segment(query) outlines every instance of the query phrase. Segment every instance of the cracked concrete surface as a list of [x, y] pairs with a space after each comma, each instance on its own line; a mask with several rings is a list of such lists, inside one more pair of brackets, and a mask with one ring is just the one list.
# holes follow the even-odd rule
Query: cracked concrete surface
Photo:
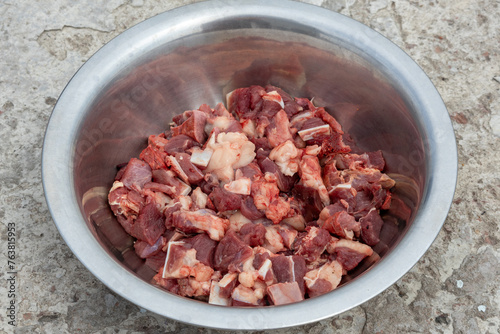
[[[498, 226], [500, 207], [500, 24], [500, 2], [493, 0], [431, 0], [427, 1], [397, 0], [307, 0], [306, 2], [340, 12], [377, 30], [397, 44], [421, 66], [436, 86], [448, 108], [457, 138], [459, 158], [459, 177], [455, 198], [444, 227], [427, 253], [409, 273], [376, 298], [343, 314], [309, 325], [264, 333], [498, 333], [500, 328], [500, 234]], [[57, 98], [70, 78], [87, 59], [108, 41], [131, 26], [164, 11], [192, 1], [127, 0], [93, 1], [2, 0], [0, 4], [0, 226], [2, 244], [0, 259], [2, 282], [6, 279], [6, 237], [8, 223], [17, 225], [18, 327], [9, 326], [5, 311], [0, 312], [0, 333], [217, 333], [221, 331], [200, 329], [161, 317], [139, 308], [111, 292], [80, 264], [59, 236], [45, 203], [40, 176], [41, 149], [45, 127]], [[0, 284], [0, 298], [2, 310], [7, 307], [7, 285]]]

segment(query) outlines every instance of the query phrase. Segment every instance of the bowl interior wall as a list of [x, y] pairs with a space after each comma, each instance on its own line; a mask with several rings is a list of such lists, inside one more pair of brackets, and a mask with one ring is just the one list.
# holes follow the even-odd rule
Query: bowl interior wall
[[[360, 51], [347, 49], [340, 40], [339, 44], [294, 32], [247, 29], [240, 28], [232, 32], [216, 32], [198, 34], [168, 43], [127, 64], [122, 72], [113, 79], [92, 104], [81, 125], [80, 134], [75, 143], [74, 164], [74, 175], [76, 195], [89, 226], [103, 247], [127, 268], [148, 281], [153, 274], [133, 252], [133, 239], [124, 232], [107, 205], [107, 193], [113, 182], [117, 165], [137, 156], [147, 144], [147, 136], [165, 131], [173, 116], [189, 109], [197, 109], [203, 102], [213, 107], [219, 102], [225, 102], [225, 94], [238, 87], [273, 84], [295, 96], [313, 98], [316, 105], [325, 107], [341, 124], [345, 132], [349, 133], [361, 149], [367, 151], [382, 150], [387, 163], [387, 172], [399, 181], [396, 193], [415, 213], [418, 208], [426, 179], [423, 140], [415, 115], [405, 93], [381, 66]], [[395, 247], [410, 224], [386, 215], [385, 220], [388, 227], [377, 252], [382, 257]], [[349, 275], [348, 280], [355, 277], [372, 262]]]

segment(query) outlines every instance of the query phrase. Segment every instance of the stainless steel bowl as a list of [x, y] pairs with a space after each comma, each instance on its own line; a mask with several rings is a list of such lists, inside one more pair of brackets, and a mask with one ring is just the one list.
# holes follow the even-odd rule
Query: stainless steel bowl
[[[64, 240], [83, 264], [109, 288], [139, 306], [170, 318], [199, 326], [229, 329], [267, 329], [305, 324], [335, 315], [361, 304], [386, 289], [406, 273], [428, 249], [443, 224], [453, 197], [457, 173], [457, 157], [455, 139], [448, 113], [438, 93], [426, 75], [403, 51], [379, 34], [360, 23], [336, 13], [310, 5], [281, 0], [277, 1], [241, 1], [236, 7], [224, 1], [210, 1], [175, 9], [152, 18], [128, 30], [107, 44], [85, 63], [66, 87], [53, 111], [46, 133], [43, 151], [43, 181], [47, 202], [54, 220]], [[173, 295], [150, 284], [151, 272], [134, 253], [131, 239], [116, 221], [107, 205], [106, 196], [116, 171], [115, 166], [138, 154], [145, 147], [147, 135], [163, 131], [173, 115], [206, 103], [213, 105], [223, 100], [224, 94], [237, 87], [269, 83], [276, 85], [296, 96], [313, 98], [317, 105], [325, 106], [365, 150], [382, 149], [387, 160], [388, 170], [399, 182], [396, 192], [414, 209], [409, 224], [402, 224], [378, 249], [380, 261], [348, 276], [350, 281], [328, 294], [291, 305], [261, 308], [224, 308]]]

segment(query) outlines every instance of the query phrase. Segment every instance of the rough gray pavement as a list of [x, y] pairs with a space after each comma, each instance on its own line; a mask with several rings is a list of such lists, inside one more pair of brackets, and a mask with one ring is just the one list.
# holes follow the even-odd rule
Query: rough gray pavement
[[[413, 269], [389, 289], [370, 301], [338, 316], [304, 326], [264, 333], [498, 333], [500, 326], [500, 234], [498, 226], [500, 207], [500, 3], [495, 0], [431, 0], [427, 1], [399, 0], [308, 0], [307, 2], [340, 12], [377, 30], [397, 44], [421, 66], [436, 86], [448, 108], [456, 134], [459, 154], [459, 174], [457, 191], [447, 220], [433, 245]], [[221, 331], [201, 329], [170, 320], [141, 309], [110, 291], [79, 263], [58, 234], [45, 203], [41, 182], [40, 160], [44, 133], [52, 108], [67, 82], [83, 63], [105, 43], [126, 29], [156, 14], [191, 1], [127, 0], [36, 0], [0, 0], [0, 228], [1, 236], [0, 333], [221, 333]], [[18, 324], [15, 328], [8, 324], [7, 228], [9, 223], [15, 223], [17, 230], [17, 270]]]

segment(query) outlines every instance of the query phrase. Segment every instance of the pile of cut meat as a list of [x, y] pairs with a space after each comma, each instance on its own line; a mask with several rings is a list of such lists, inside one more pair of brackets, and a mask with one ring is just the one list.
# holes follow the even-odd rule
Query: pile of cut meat
[[174, 117], [170, 129], [158, 135], [151, 135], [139, 159], [133, 158], [119, 169], [108, 197], [112, 209], [125, 231], [137, 239], [134, 246], [137, 254], [157, 273], [154, 283], [173, 293], [219, 305], [248, 306], [278, 305], [296, 302], [326, 293], [336, 288], [344, 275], [373, 253], [372, 247], [378, 243], [383, 222], [379, 212], [391, 207], [391, 189], [396, 183], [383, 172], [385, 162], [381, 151], [353, 154], [340, 125], [324, 108], [317, 107], [307, 98], [293, 98], [275, 86], [252, 86], [235, 90], [227, 95], [227, 109], [221, 102], [212, 110], [207, 104]]

